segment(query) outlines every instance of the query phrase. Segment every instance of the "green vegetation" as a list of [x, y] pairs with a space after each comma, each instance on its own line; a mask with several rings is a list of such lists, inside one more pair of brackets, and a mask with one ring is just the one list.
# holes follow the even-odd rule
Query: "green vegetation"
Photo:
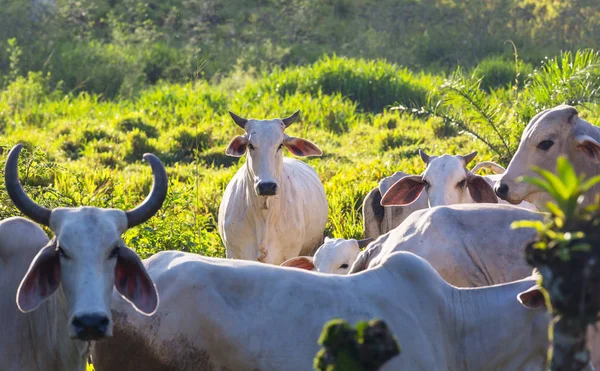
[[547, 306], [555, 318], [550, 330], [553, 346], [549, 353], [551, 358], [551, 370], [581, 370], [589, 361], [589, 352], [586, 345], [586, 329], [597, 322], [600, 311], [600, 302], [597, 298], [598, 284], [600, 280], [596, 267], [600, 258], [600, 198], [593, 204], [584, 208], [579, 207], [584, 193], [600, 181], [600, 175], [590, 178], [578, 177], [572, 167], [564, 157], [560, 157], [557, 162], [556, 174], [542, 169], [534, 169], [540, 177], [529, 177], [524, 180], [537, 186], [551, 195], [553, 202], [547, 203], [550, 214], [545, 223], [540, 221], [523, 221], [514, 223], [515, 227], [535, 228], [538, 232], [538, 240], [527, 246], [526, 255], [529, 264], [537, 268], [541, 274], [541, 284], [545, 292]]
[[329, 321], [325, 324], [318, 342], [322, 347], [314, 359], [314, 369], [321, 371], [377, 371], [390, 359], [400, 354], [400, 347], [396, 338], [386, 324], [382, 320], [361, 321], [356, 324], [355, 328], [349, 325], [346, 321], [339, 319]]

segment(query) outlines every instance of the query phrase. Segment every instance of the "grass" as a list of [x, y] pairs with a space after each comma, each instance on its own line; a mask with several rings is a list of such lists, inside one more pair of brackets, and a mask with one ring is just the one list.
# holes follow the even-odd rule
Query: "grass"
[[[329, 217], [325, 232], [329, 237], [363, 238], [361, 206], [364, 197], [380, 179], [397, 171], [418, 174], [425, 169], [417, 153], [421, 147], [431, 155], [466, 154], [474, 150], [480, 151], [476, 161], [499, 160], [506, 166], [506, 159], [472, 135], [463, 135], [464, 127], [455, 125], [458, 119], [470, 119], [483, 138], [497, 134], [494, 128], [466, 112], [469, 106], [459, 99], [450, 99], [442, 86], [445, 76], [418, 74], [385, 62], [329, 57], [309, 66], [279, 70], [264, 76], [238, 70], [228, 76], [210, 81], [200, 80], [183, 84], [160, 83], [137, 92], [133, 97], [109, 100], [94, 94], [64, 92], [51, 86], [48, 75], [33, 73], [17, 77], [0, 93], [0, 165], [2, 170], [8, 149], [18, 142], [25, 144], [20, 166], [21, 178], [28, 192], [36, 201], [48, 207], [85, 205], [130, 209], [143, 200], [151, 185], [151, 173], [148, 165], [141, 161], [144, 152], [154, 152], [167, 166], [170, 189], [165, 204], [156, 216], [143, 225], [126, 232], [123, 240], [144, 258], [162, 250], [179, 250], [224, 258], [224, 249], [217, 231], [217, 212], [224, 188], [244, 161], [225, 156], [225, 149], [230, 139], [242, 132], [227, 114], [228, 109], [244, 117], [263, 118], [282, 117], [301, 109], [301, 118], [288, 129], [288, 134], [312, 140], [324, 151], [323, 157], [306, 160], [317, 172], [324, 185], [329, 205]], [[484, 90], [476, 83], [467, 87], [493, 114], [492, 120], [502, 126], [501, 134], [511, 129], [511, 146], [525, 123], [513, 120], [505, 124], [502, 106], [515, 98], [502, 87], [495, 91], [491, 84]], [[454, 121], [439, 117], [412, 115], [405, 110], [393, 110], [390, 106], [419, 107], [433, 90], [445, 95], [443, 101], [453, 106]], [[19, 214], [8, 199], [3, 182], [0, 182], [0, 219]], [[595, 105], [579, 107], [582, 116], [596, 124], [599, 111]], [[534, 75], [532, 84], [551, 86], [542, 80], [551, 73], [544, 69]], [[578, 88], [592, 80], [586, 75], [574, 82]], [[454, 77], [444, 87], [461, 91]], [[553, 103], [542, 94], [545, 105]], [[580, 76], [590, 70], [575, 70]], [[594, 96], [598, 87], [589, 85]], [[531, 94], [526, 99], [536, 101]]]

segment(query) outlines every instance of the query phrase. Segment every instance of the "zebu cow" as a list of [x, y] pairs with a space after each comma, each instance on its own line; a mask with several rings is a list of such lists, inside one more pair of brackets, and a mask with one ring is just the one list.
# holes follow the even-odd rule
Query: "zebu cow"
[[391, 255], [377, 267], [355, 275], [340, 276], [260, 264], [255, 262], [201, 257], [193, 254], [172, 251], [158, 253], [143, 262], [161, 293], [161, 306], [153, 318], [144, 317], [117, 301], [113, 307], [116, 325], [113, 337], [93, 344], [92, 357], [96, 371], [131, 370], [173, 371], [237, 370], [269, 370], [304, 371], [312, 369], [312, 361], [319, 348], [317, 341], [323, 325], [332, 318], [342, 318], [351, 323], [366, 319], [379, 318], [385, 321], [399, 341], [403, 352], [383, 366], [381, 371], [392, 370], [543, 370], [546, 356], [548, 316], [543, 305], [544, 301], [532, 277], [503, 285], [474, 289], [460, 289], [447, 284], [426, 261], [412, 254], [402, 252]]
[[[400, 226], [386, 234], [381, 236], [360, 253], [350, 269], [350, 274], [373, 268], [382, 264], [390, 254], [400, 251], [408, 251], [423, 257], [451, 284], [462, 287], [477, 287], [505, 283], [526, 277], [531, 272], [531, 268], [526, 262], [524, 253], [526, 244], [536, 239], [537, 233], [534, 229], [522, 228], [513, 230], [510, 226], [514, 221], [525, 220], [542, 220], [544, 214], [508, 205], [474, 204], [458, 204], [415, 211]], [[589, 334], [592, 364], [596, 365], [600, 364], [600, 336], [590, 329]]]
[[331, 238], [325, 237], [324, 243], [316, 251], [314, 257], [310, 256], [302, 256], [289, 259], [282, 263], [281, 266], [293, 267], [302, 269], [318, 271], [322, 273], [341, 274], [347, 274], [352, 264], [356, 259], [363, 248], [375, 239], [370, 238], [362, 240], [351, 239]]
[[319, 156], [323, 153], [316, 145], [306, 140], [289, 136], [283, 132], [298, 118], [299, 110], [291, 116], [283, 119], [263, 120], [245, 119], [231, 113], [233, 119], [246, 133], [233, 139], [227, 148], [226, 155], [239, 157], [248, 152], [246, 162], [238, 171], [226, 188], [219, 210], [218, 222], [219, 232], [225, 245], [227, 258], [251, 260], [272, 264], [280, 264], [290, 258], [302, 255], [309, 255], [323, 242], [323, 233], [327, 219], [328, 208], [324, 188], [315, 171], [308, 164], [295, 159], [283, 157], [282, 150], [285, 145], [296, 156]]
[[[467, 169], [467, 165], [478, 155], [476, 151], [464, 156], [460, 155], [454, 156], [446, 154], [442, 156], [430, 156], [420, 149], [419, 154], [427, 167], [422, 175], [405, 176], [392, 185], [381, 199], [381, 206], [404, 206], [409, 205], [418, 200], [422, 193], [426, 193], [429, 207], [465, 203], [498, 203], [498, 198], [495, 194], [493, 187], [499, 176], [497, 175], [480, 176]], [[481, 165], [477, 164], [475, 168], [490, 167], [495, 170], [502, 169], [496, 164], [487, 162]], [[535, 206], [523, 200], [518, 206], [533, 210], [538, 210]]]
[[[456, 155], [430, 156], [420, 149], [419, 155], [427, 167], [422, 175], [412, 175], [397, 171], [393, 176], [385, 178], [365, 198], [363, 205], [363, 218], [364, 234], [366, 238], [375, 238], [390, 231], [401, 223], [411, 214], [415, 211], [430, 207], [463, 203], [499, 203], [498, 197], [494, 193], [493, 187], [500, 176], [496, 174], [481, 176], [475, 174], [479, 169], [488, 168], [497, 173], [501, 173], [505, 170], [499, 165], [492, 162], [484, 162], [477, 164], [470, 172], [466, 167], [474, 158], [478, 152], [473, 152], [467, 155]], [[523, 201], [518, 206], [533, 210], [538, 210], [533, 204]], [[501, 203], [509, 203], [500, 199]]]
[[[600, 174], [600, 129], [579, 117], [576, 108], [566, 105], [561, 105], [540, 112], [529, 122], [522, 135], [518, 149], [505, 172], [496, 186], [495, 192], [501, 198], [515, 204], [525, 200], [534, 204], [540, 209], [545, 208], [545, 204], [550, 200], [549, 195], [533, 185], [525, 182], [518, 182], [518, 178], [522, 176], [536, 176], [531, 167], [535, 166], [550, 171], [555, 171], [557, 158], [561, 155], [566, 156], [573, 166], [577, 174], [585, 174], [589, 177]], [[588, 205], [593, 202], [594, 196], [600, 192], [600, 183], [596, 185], [586, 193], [584, 205]]]
[[[131, 211], [89, 207], [48, 209], [37, 204], [26, 195], [19, 181], [17, 163], [22, 146], [18, 144], [10, 151], [5, 167], [6, 189], [15, 206], [24, 214], [39, 223], [48, 226], [56, 234], [51, 241], [37, 225], [23, 218], [11, 218], [0, 222], [0, 281], [5, 290], [0, 301], [0, 318], [4, 335], [0, 340], [0, 370], [84, 371], [87, 358], [87, 342], [112, 335], [113, 323], [110, 309], [111, 301], [122, 301], [121, 297], [143, 316], [152, 314], [158, 306], [158, 294], [139, 257], [123, 243], [120, 237], [126, 230], [146, 221], [160, 209], [167, 193], [167, 178], [165, 170], [158, 158], [149, 154], [143, 155], [152, 167], [154, 180], [151, 192], [144, 202]], [[119, 293], [112, 297], [114, 286]]]

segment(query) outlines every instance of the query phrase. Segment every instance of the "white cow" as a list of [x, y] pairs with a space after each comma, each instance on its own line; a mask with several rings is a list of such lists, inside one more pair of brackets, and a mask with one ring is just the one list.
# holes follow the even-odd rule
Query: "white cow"
[[[26, 195], [18, 179], [18, 157], [22, 147], [20, 143], [10, 151], [5, 167], [6, 190], [15, 206], [24, 214], [39, 223], [48, 226], [55, 235], [51, 241], [37, 225], [23, 218], [11, 218], [0, 222], [0, 281], [4, 292], [0, 300], [0, 319], [4, 335], [0, 339], [0, 370], [84, 371], [87, 358], [87, 342], [112, 335], [113, 324], [110, 309], [111, 301], [121, 301], [143, 315], [151, 315], [158, 307], [158, 294], [139, 257], [123, 243], [120, 236], [128, 229], [144, 222], [160, 209], [167, 193], [167, 175], [158, 158], [147, 153], [144, 157], [152, 167], [154, 179], [152, 191], [142, 204], [130, 211], [89, 207], [48, 209], [37, 204]], [[113, 285], [119, 293], [113, 298]]]
[[533, 277], [502, 285], [476, 289], [460, 289], [447, 284], [426, 261], [410, 253], [397, 253], [388, 257], [380, 266], [355, 275], [337, 276], [261, 264], [255, 262], [202, 257], [194, 254], [171, 251], [156, 254], [143, 262], [161, 293], [161, 306], [153, 319], [142, 316], [116, 300], [113, 309], [116, 324], [114, 337], [95, 343], [92, 350], [92, 358], [96, 371], [163, 370], [175, 371], [234, 370], [269, 370], [304, 371], [312, 369], [312, 361], [319, 348], [317, 341], [324, 323], [335, 318], [343, 318], [350, 323], [375, 318], [384, 320], [399, 340], [403, 352], [383, 366], [381, 371], [402, 370], [543, 370], [546, 356], [548, 316], [543, 305], [544, 301]]
[[[541, 209], [545, 208], [545, 204], [550, 200], [549, 195], [532, 184], [517, 181], [522, 176], [537, 176], [532, 170], [533, 165], [554, 173], [558, 156], [566, 156], [573, 166], [577, 174], [585, 174], [589, 177], [600, 174], [600, 129], [579, 117], [576, 108], [566, 105], [561, 105], [540, 112], [529, 122], [522, 135], [518, 149], [505, 172], [496, 185], [495, 192], [501, 198], [515, 204], [525, 200], [531, 202]], [[600, 192], [600, 183], [587, 192], [584, 201], [584, 205], [588, 205], [593, 202], [594, 196]]]
[[[459, 204], [450, 206], [443, 206], [417, 211], [410, 216], [398, 227], [386, 234], [381, 236], [360, 253], [350, 269], [350, 274], [379, 266], [392, 254], [399, 251], [411, 252], [424, 258], [436, 269], [445, 280], [454, 285], [462, 287], [478, 287], [509, 282], [528, 276], [532, 269], [526, 262], [524, 251], [527, 244], [535, 240], [537, 236], [536, 231], [528, 228], [512, 230], [511, 225], [514, 221], [525, 220], [542, 220], [544, 214], [509, 205], [477, 204]], [[588, 334], [590, 341], [592, 363], [596, 365], [600, 364], [600, 336], [594, 331], [590, 330]]]
[[341, 274], [348, 274], [351, 266], [358, 256], [362, 249], [366, 247], [374, 239], [370, 238], [362, 240], [337, 238], [331, 239], [325, 236], [324, 244], [319, 247], [313, 257], [309, 256], [302, 256], [289, 259], [282, 263], [281, 266], [293, 267], [302, 269], [318, 271], [322, 273]]
[[[465, 203], [498, 203], [498, 198], [494, 192], [493, 186], [498, 179], [499, 175], [480, 176], [467, 169], [467, 165], [478, 155], [476, 151], [464, 156], [460, 155], [454, 156], [446, 154], [442, 156], [429, 156], [424, 151], [419, 150], [420, 157], [427, 166], [423, 174], [403, 177], [390, 187], [381, 200], [381, 206], [407, 206], [418, 200], [425, 190], [429, 207]], [[488, 162], [484, 164], [476, 166], [476, 170], [482, 167], [489, 167], [495, 170], [503, 169], [496, 164]], [[538, 210], [534, 205], [525, 201], [517, 205], [532, 210]]]
[[291, 116], [283, 119], [262, 120], [244, 119], [230, 112], [235, 122], [246, 131], [245, 135], [234, 138], [227, 147], [226, 154], [230, 156], [239, 157], [247, 153], [246, 163], [241, 167], [227, 186], [219, 210], [218, 222], [219, 232], [225, 245], [227, 258], [251, 260], [272, 264], [280, 264], [286, 260], [301, 255], [309, 255], [323, 242], [323, 233], [327, 219], [328, 207], [323, 186], [315, 171], [308, 164], [295, 159], [283, 157], [282, 150], [285, 145], [296, 156], [319, 156], [323, 153], [316, 145], [306, 140], [289, 136], [283, 131], [295, 121], [299, 113], [299, 110]]

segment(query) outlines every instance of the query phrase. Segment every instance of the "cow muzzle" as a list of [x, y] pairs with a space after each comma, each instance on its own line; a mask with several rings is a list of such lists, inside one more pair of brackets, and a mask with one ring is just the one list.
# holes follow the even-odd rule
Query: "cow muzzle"
[[71, 337], [84, 341], [88, 341], [97, 340], [112, 335], [112, 330], [110, 320], [106, 315], [97, 313], [95, 314], [86, 314], [74, 316], [71, 322]]
[[257, 183], [255, 188], [257, 195], [262, 196], [272, 196], [276, 195], [278, 190], [278, 186], [275, 182], [269, 181], [262, 181]]

